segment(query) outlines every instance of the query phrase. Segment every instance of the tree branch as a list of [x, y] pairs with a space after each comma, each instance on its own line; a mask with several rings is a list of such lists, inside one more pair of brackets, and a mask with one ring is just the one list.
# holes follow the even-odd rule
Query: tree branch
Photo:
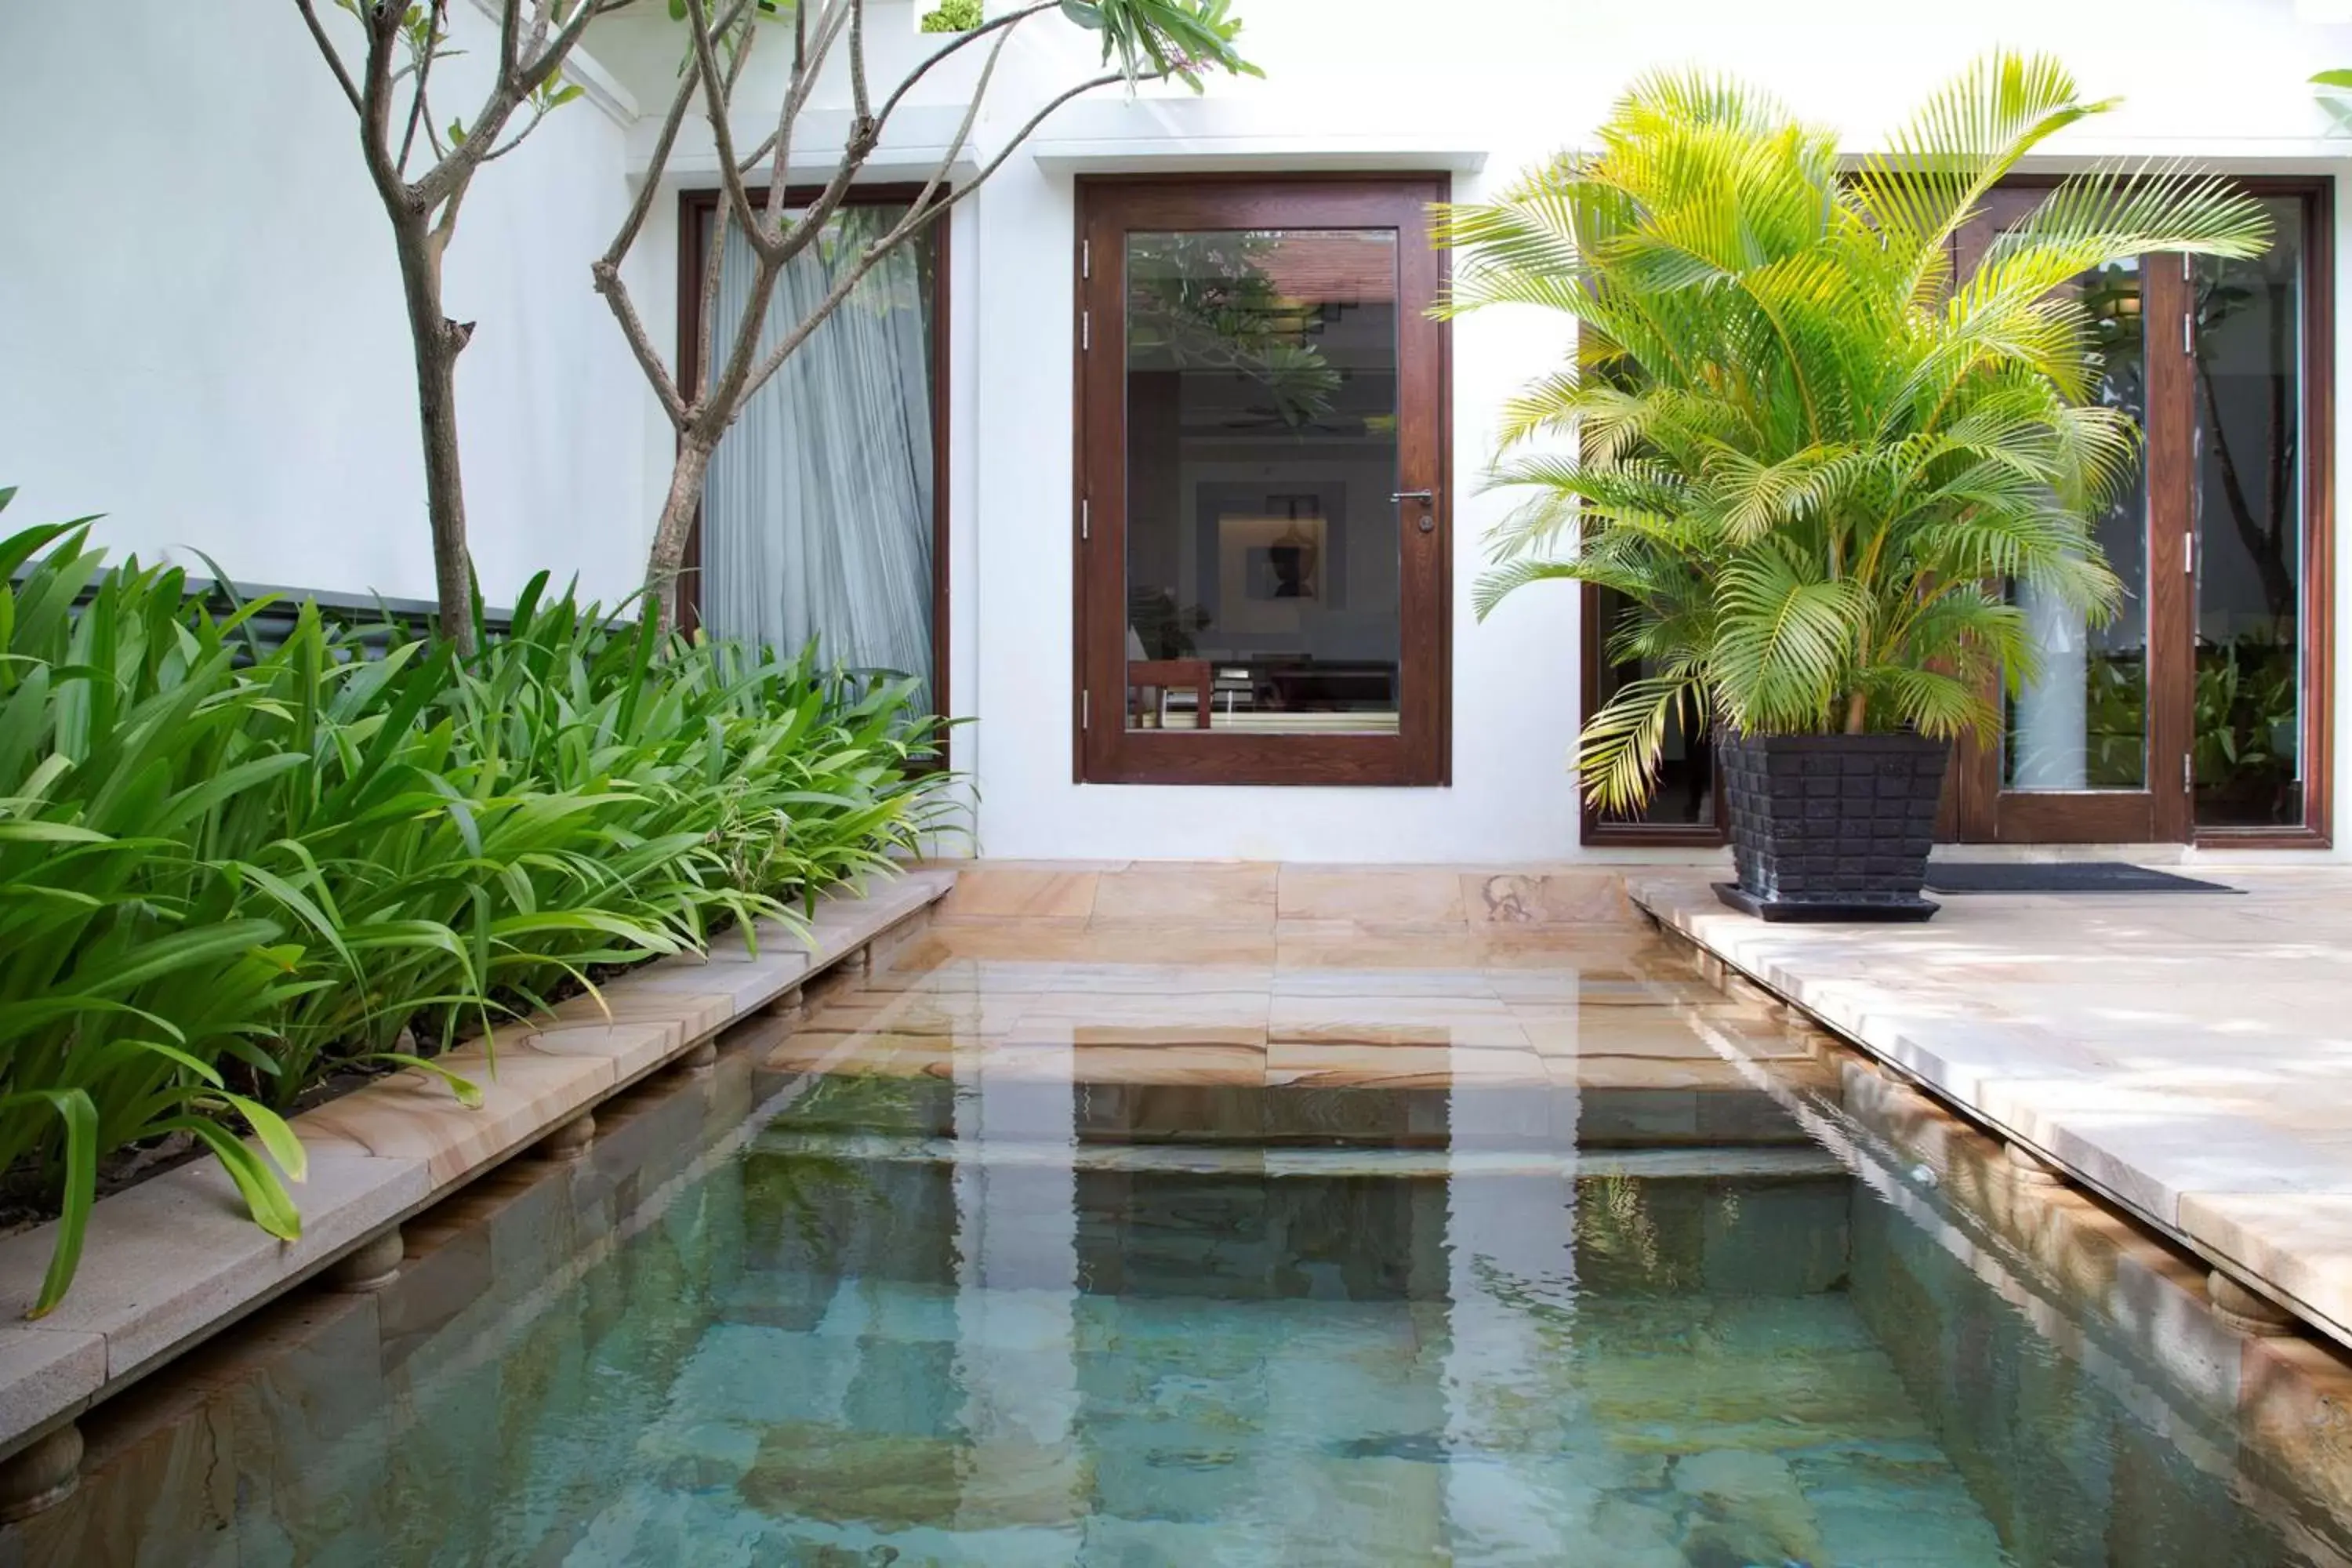
[[[679, 86], [663, 122], [640, 189], [604, 259], [616, 268], [632, 247], [650, 212], [684, 119], [695, 96], [699, 78], [694, 73], [682, 74]], [[739, 24], [752, 0], [737, 0], [721, 23], [721, 30], [730, 30]]]
[[547, 37], [553, 0], [535, 0], [533, 25], [523, 49], [526, 60], [516, 71], [499, 71], [463, 142], [449, 148], [437, 163], [411, 186], [412, 198], [427, 211], [445, 199], [495, 153], [511, 150], [500, 141], [510, 116], [558, 71], [592, 21], [609, 8], [582, 1], [552, 39]]
[[[813, 241], [837, 211], [879, 141], [879, 121], [854, 123], [835, 172], [821, 193], [786, 231], [780, 233], [770, 255], [781, 264], [790, 262]], [[1012, 36], [1009, 26], [997, 33], [948, 153], [915, 201], [914, 210], [920, 211], [951, 172], [954, 162], [968, 142], [1000, 58]], [[774, 208], [781, 187], [772, 184], [769, 202]]]
[[617, 262], [610, 258], [599, 259], [591, 268], [595, 290], [606, 300], [628, 345], [674, 427], [683, 429], [688, 421], [688, 409], [621, 279]]
[[864, 37], [864, 0], [850, 0], [851, 8], [849, 53], [854, 118], [861, 122], [870, 118], [870, 101], [865, 63]]
[[754, 226], [749, 196], [739, 174], [735, 172], [727, 91], [715, 56], [709, 27], [709, 15], [705, 0], [686, 0], [689, 30], [693, 45], [697, 73], [702, 80], [706, 114], [711, 127], [721, 172], [725, 199], [747, 231]]
[[[1059, 0], [1035, 0], [1025, 7], [988, 20], [976, 29], [960, 35], [919, 63], [898, 85], [874, 117], [875, 140], [878, 142], [890, 117], [911, 89], [934, 68], [981, 37], [1017, 26], [1030, 16], [1058, 8]], [[778, 138], [772, 132], [745, 155], [739, 168], [746, 175], [774, 149]]]
[[[964, 116], [944, 157], [912, 205], [909, 220], [923, 212], [940, 185], [950, 177], [954, 163], [967, 144], [1002, 55], [1013, 35], [1010, 29], [1001, 33], [991, 49], [975, 85]], [[1032, 129], [1060, 102], [1097, 84], [1087, 83], [1047, 105], [1029, 124]]]
[[781, 229], [783, 196], [789, 179], [789, 157], [793, 129], [832, 47], [859, 0], [829, 0], [826, 10], [820, 15], [812, 55], [801, 52], [797, 47], [793, 76], [780, 107], [777, 126], [772, 137], [773, 152], [765, 210], [765, 226], [750, 231], [751, 242], [767, 255], [772, 249], [771, 229]]
[[325, 32], [316, 13], [311, 0], [293, 0], [319, 50], [344, 93], [355, 114], [364, 119], [361, 94], [342, 61], [340, 54]]
[[835, 310], [887, 252], [880, 242], [866, 250], [835, 281], [825, 297], [786, 334], [742, 385], [733, 402], [740, 411], [778, 372], [785, 362]]
[[940, 202], [930, 201], [967, 141], [987, 86], [987, 79], [1003, 47], [1002, 38], [994, 47], [953, 144], [902, 221], [866, 248], [817, 306], [777, 344], [736, 395], [739, 407], [760, 391], [794, 352], [877, 264], [926, 225], [933, 222], [986, 183], [1051, 114], [1072, 100], [1100, 88], [1128, 80], [1124, 73], [1106, 73], [1073, 86], [1054, 97], [1030, 117], [976, 175]]
[[[1052, 113], [1074, 99], [1104, 87], [1118, 85], [1129, 79], [1123, 72], [1105, 73], [1062, 91], [1040, 109], [1010, 137], [1000, 152], [968, 182], [931, 210], [930, 216], [949, 209], [988, 180]], [[1164, 80], [1166, 72], [1134, 79], [1139, 80]]]
[[1038, 0], [1027, 6], [985, 21], [980, 27], [960, 35], [919, 63], [885, 101], [877, 118], [885, 124], [907, 95], [931, 69], [988, 33], [1014, 27], [1029, 17], [1046, 11], [1058, 9], [1058, 0]]
[[[398, 154], [394, 165], [404, 180], [420, 119], [430, 117], [427, 106], [427, 87], [431, 67], [438, 53], [438, 23], [443, 14], [441, 0], [434, 0], [433, 7], [427, 15], [425, 38], [422, 58], [415, 62], [415, 77], [410, 107]], [[519, 0], [505, 0], [509, 14]]]
[[[704, 388], [719, 381], [719, 367], [713, 363], [719, 294], [724, 269], [725, 243], [729, 231], [726, 212], [715, 211], [698, 302], [696, 384], [682, 389], [690, 404], [699, 406]], [[755, 288], [753, 299], [763, 300], [768, 297], [766, 289]], [[764, 268], [767, 262], [753, 250], [755, 264]]]
[[[532, 115], [522, 129], [517, 132], [507, 141], [482, 155], [478, 163], [484, 165], [504, 156], [517, 148], [534, 131], [550, 110], [543, 105], [534, 104]], [[453, 199], [463, 195], [463, 186], [453, 195]]]
[[455, 230], [458, 210], [470, 185], [460, 185], [445, 202], [428, 237], [428, 247], [437, 279], [440, 274], [442, 260]]
[[366, 163], [387, 205], [396, 210], [423, 211], [391, 160], [389, 125], [393, 74], [391, 63], [393, 42], [398, 32], [399, 12], [387, 6], [362, 14], [368, 34], [368, 48], [361, 103], [361, 141]]

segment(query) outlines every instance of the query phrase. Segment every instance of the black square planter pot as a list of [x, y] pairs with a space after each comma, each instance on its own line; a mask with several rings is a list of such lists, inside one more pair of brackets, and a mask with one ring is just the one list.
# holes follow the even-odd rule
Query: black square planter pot
[[1723, 902], [1768, 921], [1923, 921], [1939, 907], [1921, 896], [1948, 754], [1948, 742], [1908, 733], [1747, 736], [1728, 731], [1719, 739], [1738, 882], [1716, 885]]

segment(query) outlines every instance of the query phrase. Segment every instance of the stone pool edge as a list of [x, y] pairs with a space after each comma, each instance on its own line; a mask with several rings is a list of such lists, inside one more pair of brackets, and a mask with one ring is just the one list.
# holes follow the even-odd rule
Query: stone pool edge
[[2230, 1191], [2183, 1187], [2180, 1177], [2150, 1169], [2102, 1135], [2096, 1121], [2035, 1104], [2034, 1079], [2080, 1054], [2062, 1038], [2040, 1027], [2012, 1021], [1959, 1020], [1906, 1006], [1898, 985], [1844, 973], [1806, 973], [1803, 926], [1774, 925], [1727, 910], [1698, 875], [1627, 875], [1627, 895], [1660, 928], [1806, 1014], [2024, 1152], [2278, 1303], [2337, 1345], [2352, 1350], [2352, 1265], [2342, 1238], [2352, 1230], [2352, 1193]]
[[223, 1168], [210, 1158], [177, 1167], [96, 1204], [74, 1288], [48, 1317], [25, 1321], [52, 1247], [53, 1224], [0, 1239], [0, 1462], [68, 1426], [82, 1412], [303, 1282], [397, 1235], [395, 1226], [563, 1129], [592, 1130], [594, 1107], [655, 1072], [699, 1054], [728, 1026], [784, 1001], [830, 969], [878, 963], [923, 925], [957, 880], [953, 869], [914, 868], [818, 900], [806, 939], [772, 921], [719, 939], [709, 953], [667, 956], [621, 976], [541, 1018], [462, 1043], [438, 1058], [482, 1089], [483, 1104], [466, 1109], [439, 1079], [411, 1070], [388, 1077], [291, 1119], [311, 1164], [308, 1182], [294, 1190], [304, 1225], [299, 1241], [282, 1244], [253, 1226]]

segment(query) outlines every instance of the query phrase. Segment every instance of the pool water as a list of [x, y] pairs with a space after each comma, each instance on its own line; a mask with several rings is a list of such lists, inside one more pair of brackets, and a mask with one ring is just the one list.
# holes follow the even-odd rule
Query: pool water
[[2001, 1562], [1999, 1537], [1926, 1428], [1847, 1294], [1849, 1180], [1827, 1157], [1804, 1149], [1614, 1154], [1586, 1175], [1546, 1144], [1494, 1148], [1456, 1173], [1446, 1152], [1146, 1149], [1081, 1164], [1015, 1141], [959, 1162], [952, 1142], [890, 1131], [872, 1096], [841, 1096], [886, 1129], [860, 1135], [799, 1131], [806, 1120], [840, 1122], [822, 1091], [753, 1146], [745, 1178], [764, 1245], [675, 1384], [683, 1423], [664, 1431], [690, 1482], [611, 1514], [605, 1542], [618, 1555], [673, 1533], [939, 1561], [1218, 1563], [1607, 1561], [1640, 1564]]
[[[383, 1297], [307, 1296], [94, 1423], [92, 1475], [68, 1504], [1, 1536], [9, 1562], [706, 1564], [1581, 1564], [1676, 1568], [2344, 1563], [2337, 1507], [2296, 1445], [2250, 1441], [2225, 1363], [2254, 1353], [2175, 1287], [2194, 1273], [2069, 1194], [1999, 1189], [2000, 1215], [1961, 1202], [2000, 1162], [1966, 1159], [1957, 1126], [1927, 1154], [1902, 1141], [1934, 1113], [1826, 1040], [1694, 988], [1664, 953], [1643, 953], [1624, 996], [1596, 980], [1569, 1066], [1292, 1075], [1139, 1067], [1133, 990], [1047, 1047], [907, 1031], [924, 964], [840, 996], [801, 1028], [765, 1025], [733, 1041], [714, 1083], [669, 1085], [611, 1116], [583, 1166], [519, 1165], [412, 1233], [409, 1268]], [[2104, 1258], [2106, 1298], [2058, 1278], [2051, 1258]]]

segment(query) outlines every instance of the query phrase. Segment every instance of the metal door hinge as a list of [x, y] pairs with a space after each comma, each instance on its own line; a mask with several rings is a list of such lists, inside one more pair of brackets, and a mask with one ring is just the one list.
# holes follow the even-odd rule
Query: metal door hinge
[[2182, 777], [2183, 791], [2193, 794], [2194, 784], [2193, 763], [2193, 752], [2183, 752]]
[[1090, 501], [1083, 497], [1080, 505], [1080, 528], [1082, 542], [1090, 539]]
[[2193, 357], [2195, 353], [2194, 346], [2194, 323], [2193, 313], [2185, 311], [2182, 320], [2182, 351], [2185, 356]]
[[1091, 254], [1090, 240], [1082, 240], [1082, 279], [1091, 279]]
[[1090, 310], [1081, 310], [1081, 352], [1090, 351], [1091, 342], [1090, 318]]
[[1090, 692], [1081, 689], [1081, 730], [1090, 729]]
[[2195, 572], [2196, 534], [2193, 528], [2184, 534], [2184, 570], [2186, 574], [2193, 578]]

